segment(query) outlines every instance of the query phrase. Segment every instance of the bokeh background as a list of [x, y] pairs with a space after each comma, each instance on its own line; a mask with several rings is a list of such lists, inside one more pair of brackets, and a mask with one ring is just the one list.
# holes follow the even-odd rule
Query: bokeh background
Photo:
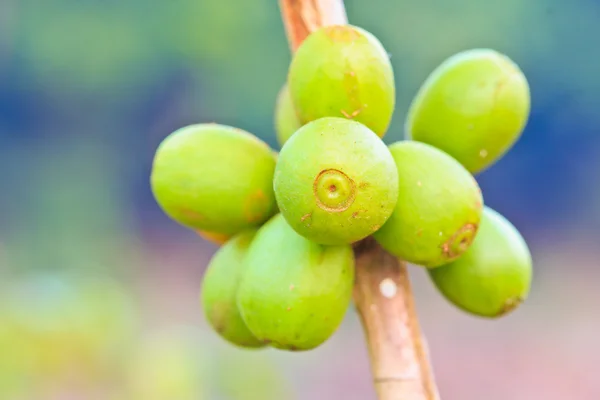
[[[167, 219], [155, 204], [148, 185], [153, 152], [167, 133], [190, 123], [214, 121], [247, 129], [276, 147], [272, 106], [284, 80], [290, 58], [276, 0], [177, 0], [158, 2], [139, 0], [0, 0], [0, 400], [193, 400], [374, 399], [361, 328], [352, 309], [335, 337], [314, 352], [295, 354], [273, 351], [246, 352], [228, 346], [206, 327], [197, 296], [205, 267], [216, 247]], [[456, 52], [475, 47], [491, 47], [507, 54], [523, 68], [532, 88], [532, 114], [523, 137], [505, 158], [478, 177], [487, 204], [509, 218], [525, 236], [534, 255], [535, 279], [530, 298], [516, 313], [495, 322], [467, 316], [443, 301], [418, 267], [411, 268], [422, 324], [427, 336], [442, 397], [446, 400], [600, 399], [597, 366], [600, 362], [600, 184], [600, 52], [596, 38], [600, 37], [600, 3], [592, 0], [531, 0], [479, 1], [457, 0], [346, 0], [349, 21], [375, 33], [388, 50], [397, 76], [398, 108], [385, 142], [400, 140], [406, 110], [419, 85], [442, 60]]]

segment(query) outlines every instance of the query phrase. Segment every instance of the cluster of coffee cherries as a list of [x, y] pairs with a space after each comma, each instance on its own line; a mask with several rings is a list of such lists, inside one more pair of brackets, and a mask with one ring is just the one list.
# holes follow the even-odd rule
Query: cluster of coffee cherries
[[497, 161], [513, 146], [526, 126], [530, 109], [529, 85], [520, 68], [506, 56], [490, 49], [470, 49], [451, 56], [432, 72], [414, 98], [407, 115], [405, 140], [388, 145], [381, 141], [390, 124], [395, 107], [395, 78], [388, 54], [376, 36], [359, 27], [343, 25], [320, 28], [309, 36], [293, 56], [286, 83], [278, 95], [275, 110], [275, 124], [281, 150], [277, 152], [247, 131], [218, 124], [198, 124], [185, 127], [167, 136], [156, 151], [150, 182], [158, 205], [176, 222], [221, 245], [208, 266], [201, 288], [201, 302], [209, 324], [227, 341], [245, 348], [272, 347], [291, 351], [313, 349], [325, 342], [338, 328], [349, 306], [354, 279], [353, 244], [371, 236], [390, 254], [427, 269], [433, 283], [449, 301], [468, 313], [484, 317], [498, 317], [511, 311], [528, 296], [532, 276], [531, 255], [523, 238], [509, 221], [485, 205], [475, 175]]

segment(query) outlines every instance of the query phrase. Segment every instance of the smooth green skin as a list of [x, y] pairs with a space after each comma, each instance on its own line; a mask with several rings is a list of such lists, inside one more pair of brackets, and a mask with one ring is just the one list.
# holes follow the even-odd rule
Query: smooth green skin
[[266, 346], [263, 342], [254, 337], [245, 324], [239, 312], [237, 305], [237, 295], [239, 284], [245, 268], [244, 260], [257, 230], [250, 230], [238, 234], [224, 245], [216, 252], [208, 266], [204, 277], [201, 292], [201, 301], [205, 315], [209, 323], [218, 334], [229, 342], [241, 347], [256, 348]]
[[479, 225], [483, 206], [483, 199], [478, 184], [470, 173], [457, 161], [442, 151], [424, 143], [409, 141], [402, 141], [388, 146], [396, 163], [399, 179], [399, 195], [394, 212], [385, 225], [373, 237], [389, 252], [409, 262], [429, 268], [433, 268], [447, 263], [459, 257], [470, 245]]
[[353, 243], [366, 237], [380, 228], [392, 214], [398, 195], [398, 175], [395, 163], [389, 150], [376, 134], [360, 123], [342, 118], [328, 117], [311, 122], [299, 129], [282, 148], [275, 170], [274, 186], [279, 209], [293, 229], [305, 237], [320, 244], [332, 245]]
[[282, 147], [291, 135], [295, 133], [302, 125], [298, 117], [294, 108], [287, 84], [283, 86], [278, 95], [275, 110], [275, 124], [277, 140]]
[[246, 259], [246, 267], [238, 293], [238, 305], [243, 318], [251, 332], [258, 338], [276, 348], [294, 351], [309, 350], [317, 347], [330, 338], [342, 322], [351, 300], [354, 277], [354, 258], [351, 246], [321, 246], [298, 235], [279, 213], [260, 229], [251, 246]]
[[429, 271], [431, 279], [442, 294], [452, 303], [464, 311], [479, 316], [493, 318], [502, 316], [512, 311], [528, 297], [532, 279], [532, 258], [526, 242], [515, 227], [507, 220], [495, 211], [487, 207], [484, 210], [480, 231], [468, 251], [459, 259], [447, 265]]
[[520, 137], [526, 125], [530, 111], [530, 89], [525, 76], [516, 64], [504, 55], [489, 49], [475, 49], [459, 53], [446, 60], [428, 77], [411, 104], [406, 124], [406, 131], [409, 138], [436, 146], [454, 157], [473, 173], [479, 173], [496, 162], [511, 148]]
[[247, 132], [236, 128], [215, 124], [199, 124], [183, 128], [169, 135], [159, 146], [154, 159], [151, 176], [151, 186], [156, 201], [167, 215], [182, 225], [195, 229], [222, 235], [232, 235], [247, 229], [259, 226], [276, 213], [276, 204], [272, 186], [272, 182], [276, 159], [276, 155], [264, 142]]
[[298, 49], [291, 63], [288, 75], [288, 80], [291, 96], [299, 118], [304, 123], [328, 116], [349, 118], [364, 124], [382, 138], [385, 134], [391, 121], [395, 105], [395, 84], [393, 72], [389, 57], [379, 40], [369, 32], [355, 26], [328, 26], [311, 33]]

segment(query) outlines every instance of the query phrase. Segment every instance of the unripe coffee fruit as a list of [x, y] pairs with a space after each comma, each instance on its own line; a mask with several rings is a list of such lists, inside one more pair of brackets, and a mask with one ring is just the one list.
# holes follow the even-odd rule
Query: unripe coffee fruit
[[343, 26], [329, 26], [319, 29], [308, 36], [298, 49], [291, 63], [288, 76], [291, 97], [301, 123], [306, 123], [324, 117], [343, 117], [363, 123], [382, 138], [386, 132], [391, 120], [395, 104], [395, 89], [394, 76], [389, 57], [379, 40], [369, 32], [357, 27], [347, 25]]
[[490, 49], [475, 49], [459, 53], [447, 59], [428, 77], [410, 106], [406, 126], [407, 135], [413, 139], [433, 145], [447, 152], [460, 162], [472, 173], [478, 173], [493, 164], [507, 152], [519, 138], [526, 125], [530, 110], [530, 89], [525, 76], [516, 64], [506, 56]]
[[196, 233], [201, 237], [206, 240], [218, 245], [223, 245], [232, 237], [229, 235], [222, 234], [210, 232], [198, 230], [196, 230]]
[[480, 221], [483, 205], [483, 199], [478, 184], [470, 173], [457, 161], [444, 152], [424, 143], [409, 141], [400, 141], [388, 147], [396, 163], [399, 179], [398, 199], [393, 214], [381, 229], [374, 234], [374, 238], [389, 252], [409, 262], [431, 268], [445, 264], [459, 257], [468, 248], [476, 234]]
[[363, 124], [342, 118], [329, 117], [316, 120], [300, 128], [282, 148], [277, 162], [274, 181], [274, 188], [279, 209], [292, 228], [305, 237], [320, 244], [346, 244], [356, 242], [373, 233], [383, 225], [394, 209], [398, 195], [398, 174], [392, 155], [381, 139]]
[[351, 245], [331, 246], [319, 245], [299, 235], [290, 227], [279, 213], [260, 229], [251, 246], [246, 259], [246, 267], [238, 294], [238, 305], [243, 318], [251, 332], [260, 340], [270, 344], [276, 348], [288, 350], [310, 350], [322, 344], [337, 330], [343, 319], [351, 300], [354, 277], [354, 259]]
[[283, 86], [278, 95], [275, 110], [275, 126], [277, 139], [280, 145], [283, 146], [290, 136], [298, 130], [302, 125], [297, 115], [292, 102], [287, 84]]
[[450, 302], [466, 312], [483, 317], [499, 317], [513, 310], [527, 298], [530, 289], [532, 277], [532, 261], [530, 252], [524, 239], [515, 227], [495, 210], [485, 207], [480, 229], [472, 245], [462, 257], [447, 265], [429, 271], [430, 276], [438, 289]]
[[256, 230], [249, 230], [238, 234], [219, 249], [212, 258], [207, 268], [201, 289], [201, 301], [205, 315], [209, 323], [216, 332], [227, 341], [238, 346], [251, 348], [262, 347], [264, 343], [255, 338], [246, 326], [238, 310], [237, 303], [237, 296], [239, 284], [245, 267], [244, 261], [249, 247], [255, 235]]
[[273, 174], [275, 165], [275, 154], [264, 142], [247, 132], [231, 127], [215, 124], [199, 124], [183, 128], [169, 135], [159, 146], [154, 159], [151, 176], [151, 185], [155, 199], [167, 215], [184, 226], [214, 234], [232, 235], [246, 229], [259, 226], [276, 212], [276, 205], [272, 185]]

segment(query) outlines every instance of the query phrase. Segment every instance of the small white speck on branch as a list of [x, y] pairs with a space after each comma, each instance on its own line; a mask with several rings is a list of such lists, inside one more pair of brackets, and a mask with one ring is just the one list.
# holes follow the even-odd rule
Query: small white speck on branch
[[398, 289], [396, 284], [393, 280], [389, 278], [386, 278], [381, 281], [380, 286], [380, 291], [382, 295], [386, 298], [390, 299], [394, 297], [396, 294]]

